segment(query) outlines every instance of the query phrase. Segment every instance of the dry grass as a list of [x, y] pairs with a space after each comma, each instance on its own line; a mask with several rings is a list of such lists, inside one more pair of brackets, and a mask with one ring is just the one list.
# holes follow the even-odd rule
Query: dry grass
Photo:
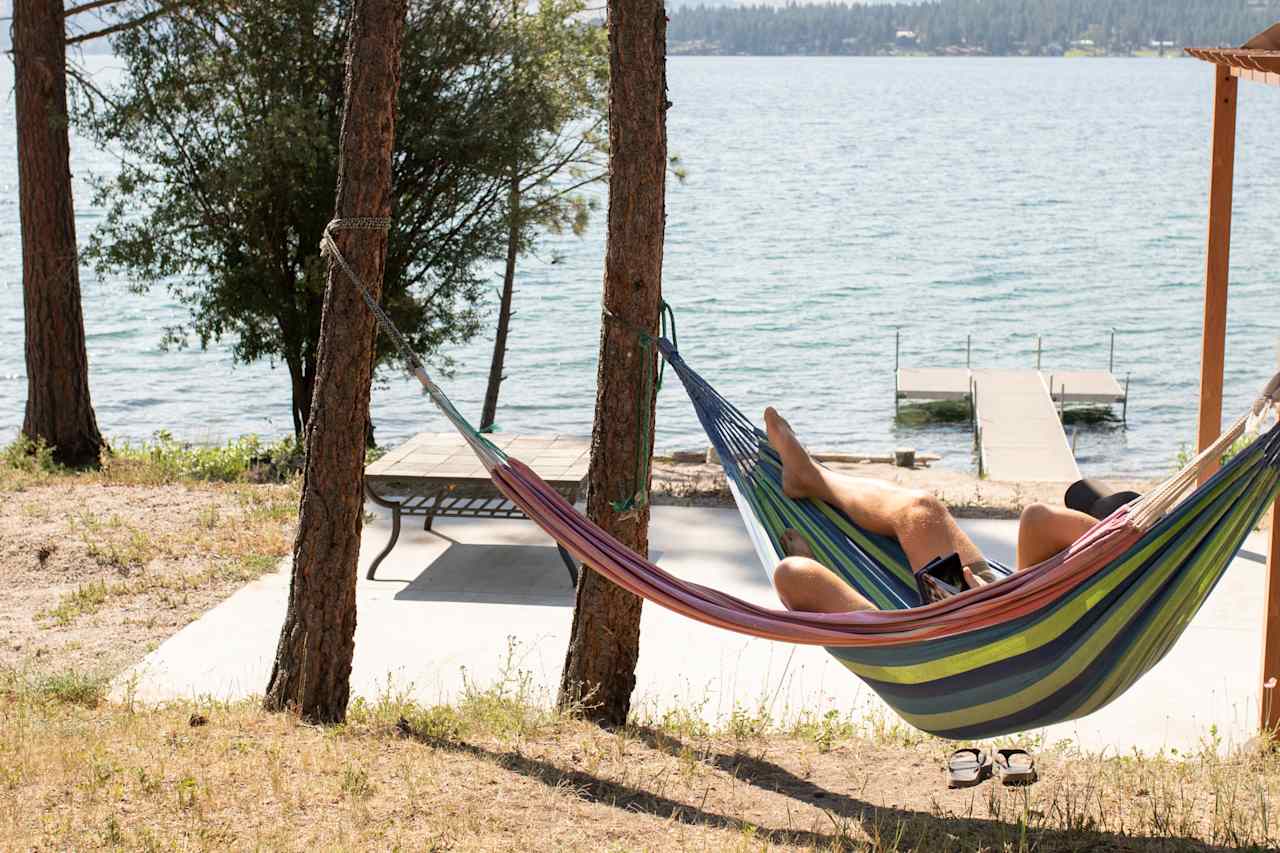
[[0, 664], [46, 671], [69, 667], [112, 673], [138, 660], [159, 643], [247, 582], [274, 568], [291, 546], [297, 503], [297, 485], [197, 482], [151, 483], [161, 476], [131, 463], [87, 474], [0, 465], [0, 580], [7, 594], [0, 598]]
[[826, 850], [999, 851], [1268, 849], [1280, 835], [1273, 808], [1280, 785], [1280, 760], [1267, 753], [1220, 759], [1212, 750], [1184, 760], [1082, 756], [1063, 746], [1041, 752], [1043, 782], [1029, 789], [1006, 789], [992, 783], [967, 791], [946, 791], [938, 770], [948, 744], [928, 738], [877, 741], [842, 725], [778, 732], [742, 726], [692, 732], [675, 718], [614, 733], [560, 717], [509, 685], [470, 692], [457, 706], [422, 708], [396, 696], [353, 706], [348, 724], [325, 730], [260, 710], [256, 704], [177, 704], [156, 709], [101, 703], [95, 681], [72, 675], [32, 680], [12, 670], [0, 675], [0, 849], [543, 850]]

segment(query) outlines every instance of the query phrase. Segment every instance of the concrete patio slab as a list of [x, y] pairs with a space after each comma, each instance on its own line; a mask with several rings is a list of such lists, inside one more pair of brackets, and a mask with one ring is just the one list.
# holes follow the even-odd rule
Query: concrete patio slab
[[[374, 581], [360, 580], [352, 694], [372, 698], [388, 690], [406, 692], [427, 703], [453, 700], [469, 683], [484, 687], [524, 671], [535, 690], [549, 698], [557, 685], [571, 624], [573, 589], [551, 541], [529, 521], [448, 519], [436, 521], [434, 533], [408, 529]], [[1215, 729], [1223, 747], [1250, 739], [1257, 716], [1264, 570], [1256, 555], [1264, 545], [1259, 537], [1235, 563], [1175, 650], [1126, 695], [1088, 718], [1039, 731], [1050, 743], [1068, 739], [1087, 749], [1119, 752], [1198, 749]], [[833, 710], [896, 718], [878, 698], [820, 648], [790, 646], [716, 630], [647, 603], [644, 609], [635, 705], [644, 713], [656, 714], [676, 706], [697, 712], [710, 721], [724, 721], [736, 707], [781, 718]], [[148, 703], [183, 698], [233, 699], [260, 694], [265, 689], [285, 608], [289, 580], [287, 560], [279, 571], [250, 584], [174, 636], [116, 681], [114, 693]], [[673, 573], [767, 606], [779, 606], [735, 511], [726, 509], [655, 507], [651, 537], [657, 562]], [[1016, 522], [968, 519], [961, 524], [991, 557], [1011, 562]], [[388, 519], [371, 504], [376, 520], [367, 527], [362, 548], [362, 570], [388, 536]]]

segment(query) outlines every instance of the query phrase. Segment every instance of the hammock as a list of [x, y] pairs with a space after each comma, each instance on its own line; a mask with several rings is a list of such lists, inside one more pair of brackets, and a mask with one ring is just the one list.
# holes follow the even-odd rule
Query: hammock
[[[1273, 379], [1258, 402], [1180, 473], [1103, 521], [1063, 553], [1014, 575], [1000, 566], [1004, 580], [920, 607], [907, 560], [895, 541], [859, 529], [843, 513], [823, 503], [791, 500], [781, 493], [779, 460], [766, 435], [692, 370], [666, 338], [656, 341], [662, 355], [680, 378], [720, 459], [761, 563], [768, 572], [783, 558], [778, 536], [786, 527], [800, 530], [813, 545], [817, 559], [882, 609], [844, 614], [803, 613], [762, 607], [675, 577], [636, 554], [581, 514], [525, 465], [496, 448], [459, 413], [339, 255], [327, 229], [323, 247], [362, 290], [367, 305], [405, 357], [427, 393], [474, 450], [499, 490], [577, 559], [632, 593], [706, 624], [772, 640], [823, 646], [910, 724], [926, 732], [953, 739], [976, 739], [1023, 731], [1085, 716], [1115, 699], [1165, 656], [1209, 595], [1255, 524], [1280, 489], [1280, 423], [1251, 442], [1205, 484], [1184, 497], [1202, 469], [1260, 421], [1280, 397], [1280, 375]], [[383, 220], [338, 220], [329, 227], [384, 228]]]

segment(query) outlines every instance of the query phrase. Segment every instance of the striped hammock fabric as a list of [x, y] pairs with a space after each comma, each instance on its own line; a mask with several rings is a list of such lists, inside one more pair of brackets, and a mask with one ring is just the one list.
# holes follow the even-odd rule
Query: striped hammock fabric
[[1263, 512], [1280, 490], [1280, 423], [1253, 440], [1205, 484], [1190, 491], [1200, 469], [1217, 458], [1280, 399], [1280, 375], [1272, 379], [1255, 406], [1179, 474], [1100, 523], [1066, 551], [1040, 564], [990, 584], [931, 605], [919, 606], [908, 564], [897, 543], [859, 529], [844, 515], [826, 504], [791, 500], [781, 493], [779, 459], [763, 433], [691, 369], [667, 339], [656, 341], [663, 356], [679, 376], [721, 461], [761, 564], [769, 573], [783, 556], [778, 535], [789, 527], [804, 533], [819, 560], [882, 609], [844, 614], [816, 614], [766, 608], [673, 576], [630, 550], [585, 517], [522, 463], [498, 450], [457, 411], [338, 252], [330, 232], [341, 228], [384, 229], [387, 221], [359, 219], [330, 222], [321, 248], [345, 271], [430, 397], [470, 445], [500, 491], [580, 561], [632, 593], [698, 621], [756, 637], [824, 647], [915, 728], [947, 738], [972, 739], [1019, 732], [1085, 716], [1117, 698], [1164, 657], [1208, 597]]
[[[825, 504], [791, 500], [781, 493], [779, 460], [764, 433], [690, 369], [669, 342], [661, 340], [659, 349], [682, 381], [723, 464], [735, 498], [763, 567], [769, 572], [783, 556], [778, 535], [788, 527], [802, 531], [814, 546], [817, 558], [882, 609], [841, 615], [804, 613], [761, 607], [700, 585], [681, 581], [634, 553], [578, 512], [522, 463], [505, 455], [474, 430], [422, 371], [427, 391], [477, 452], [499, 490], [580, 561], [637, 595], [704, 623], [771, 640], [823, 646], [915, 728], [947, 738], [974, 739], [1028, 730], [1090, 714], [1120, 695], [1164, 657], [1211, 592], [1254, 525], [1280, 489], [1280, 425], [1272, 428], [1236, 455], [1212, 479], [1166, 511], [1152, 512], [1152, 495], [1172, 504], [1181, 485], [1194, 480], [1194, 468], [1106, 519], [1062, 554], [1016, 574], [1001, 566], [1005, 579], [932, 605], [918, 606], [911, 570], [896, 542], [859, 529], [842, 513]], [[1196, 461], [1209, 458], [1245, 430], [1244, 417]]]

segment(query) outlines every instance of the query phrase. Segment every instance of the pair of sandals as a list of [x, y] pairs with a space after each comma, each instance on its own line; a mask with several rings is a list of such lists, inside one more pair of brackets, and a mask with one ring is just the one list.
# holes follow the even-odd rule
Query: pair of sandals
[[990, 756], [980, 748], [961, 748], [952, 753], [948, 760], [946, 771], [948, 787], [952, 789], [973, 787], [994, 776], [1005, 786], [1024, 786], [1033, 784], [1038, 779], [1034, 759], [1027, 751], [1017, 748], [999, 748]]

